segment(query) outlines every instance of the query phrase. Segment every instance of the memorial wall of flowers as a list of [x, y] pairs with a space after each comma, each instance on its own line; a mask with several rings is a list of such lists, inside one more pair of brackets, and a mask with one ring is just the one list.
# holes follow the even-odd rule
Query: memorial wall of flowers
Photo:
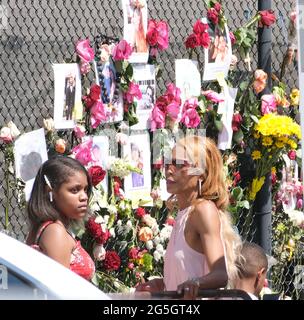
[[[94, 189], [90, 204], [91, 213], [83, 226], [75, 226], [75, 232], [96, 263], [95, 284], [105, 291], [124, 291], [151, 277], [162, 275], [163, 258], [174, 222], [176, 208], [166, 209], [167, 195], [164, 180], [164, 156], [172, 147], [176, 139], [182, 135], [203, 132], [216, 142], [223, 155], [230, 198], [229, 210], [237, 227], [241, 215], [252, 217], [254, 200], [267, 178], [271, 175], [273, 203], [273, 256], [283, 268], [285, 262], [292, 259], [298, 243], [303, 237], [304, 219], [302, 211], [303, 205], [303, 190], [299, 177], [299, 144], [301, 137], [298, 114], [299, 92], [298, 88], [288, 88], [283, 82], [282, 75], [272, 75], [273, 85], [268, 94], [262, 94], [267, 84], [267, 74], [262, 70], [252, 70], [250, 51], [257, 38], [257, 27], [271, 28], [276, 19], [272, 11], [257, 12], [245, 25], [235, 30], [228, 30], [225, 9], [221, 3], [212, 0], [207, 2], [207, 11], [202, 7], [202, 19], [193, 22], [193, 28], [184, 37], [184, 43], [189, 55], [175, 61], [175, 79], [167, 83], [164, 92], [157, 91], [157, 81], [160, 75], [159, 55], [174, 41], [174, 37], [170, 38], [170, 27], [166, 21], [158, 21], [149, 16], [146, 0], [121, 1], [124, 20], [124, 35], [113, 38], [103, 34], [89, 35], [75, 44], [75, 63], [54, 64], [54, 117], [44, 120], [43, 143], [36, 130], [31, 138], [24, 138], [23, 145], [36, 138], [40, 149], [27, 148], [27, 153], [20, 154], [21, 148], [17, 141], [29, 133], [22, 135], [12, 122], [3, 127], [0, 134], [1, 147], [5, 157], [5, 185], [8, 191], [11, 187], [19, 189], [20, 201], [23, 205], [29, 180], [20, 168], [26, 164], [25, 156], [33, 152], [41, 155], [41, 161], [45, 161], [44, 149], [49, 157], [56, 153], [74, 157], [86, 167], [91, 177]], [[296, 58], [294, 46], [286, 49], [289, 55], [288, 64]], [[9, 203], [7, 203], [5, 226], [9, 229]], [[295, 15], [291, 13], [290, 34], [295, 26]], [[243, 228], [250, 228], [245, 217]], [[286, 60], [282, 67], [286, 68]]]

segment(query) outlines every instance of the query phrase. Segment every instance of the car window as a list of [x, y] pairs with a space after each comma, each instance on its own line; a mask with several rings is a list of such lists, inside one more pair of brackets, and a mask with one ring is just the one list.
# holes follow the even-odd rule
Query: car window
[[23, 299], [30, 300], [43, 299], [47, 299], [48, 295], [40, 289], [25, 279], [23, 276], [19, 275], [10, 269], [2, 265], [1, 268], [0, 294], [0, 300], [7, 299], [12, 300]]

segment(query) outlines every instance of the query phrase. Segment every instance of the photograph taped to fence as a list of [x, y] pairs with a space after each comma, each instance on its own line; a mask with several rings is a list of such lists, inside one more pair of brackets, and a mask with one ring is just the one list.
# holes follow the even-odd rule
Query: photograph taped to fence
[[[209, 28], [208, 30], [211, 41], [208, 49], [204, 49], [205, 59], [203, 81], [209, 81], [217, 79], [218, 74], [224, 74], [225, 78], [228, 74], [232, 57], [232, 51], [231, 40], [229, 34], [228, 26], [225, 23], [225, 28], [224, 32], [217, 26], [214, 27], [213, 25], [209, 23]], [[203, 17], [202, 22], [204, 23], [208, 23], [207, 19]]]
[[142, 130], [150, 128], [149, 121], [150, 116], [155, 102], [156, 90], [155, 69], [154, 65], [138, 65], [133, 65], [133, 74], [134, 80], [139, 86], [140, 90], [142, 94], [142, 99], [134, 99], [137, 103], [136, 113], [138, 117], [139, 123], [131, 127], [131, 130]]
[[194, 60], [184, 59], [175, 59], [175, 64], [176, 86], [181, 89], [181, 96], [182, 102], [192, 97], [196, 97], [200, 95], [201, 91], [201, 78], [200, 73], [198, 69], [198, 62]]
[[82, 118], [83, 107], [81, 97], [81, 79], [79, 67], [75, 62], [70, 64], [53, 64], [54, 74], [54, 124], [56, 129], [65, 129], [74, 128], [76, 121]]
[[100, 87], [101, 93], [101, 100], [104, 106], [105, 110], [105, 115], [106, 119], [103, 123], [109, 123], [118, 122], [123, 120], [123, 98], [122, 93], [119, 89], [119, 80], [113, 61], [109, 60], [98, 66], [94, 60], [94, 66], [96, 82]]
[[150, 140], [148, 132], [143, 132], [145, 133], [131, 135], [127, 144], [123, 148], [123, 155], [131, 162], [132, 166], [136, 167], [142, 170], [142, 175], [141, 173], [133, 172], [125, 178], [124, 183], [125, 195], [132, 200], [133, 205], [136, 205], [140, 200], [144, 201], [146, 206], [151, 206], [152, 202], [152, 199], [150, 195], [151, 191], [151, 181], [150, 146]]
[[123, 13], [124, 21], [124, 39], [133, 47], [133, 52], [129, 59], [129, 62], [134, 63], [147, 63], [149, 54], [149, 50], [146, 38], [148, 19], [147, 0], [122, 0]]
[[34, 181], [35, 178], [40, 167], [48, 158], [45, 137], [44, 128], [29, 132], [24, 134], [16, 140], [14, 147], [15, 166], [16, 172], [16, 178], [22, 179], [25, 183], [25, 193], [26, 201], [29, 200]]

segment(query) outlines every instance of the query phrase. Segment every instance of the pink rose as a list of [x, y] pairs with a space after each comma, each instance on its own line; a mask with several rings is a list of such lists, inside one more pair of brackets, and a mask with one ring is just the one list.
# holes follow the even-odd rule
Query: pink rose
[[167, 111], [168, 115], [172, 118], [170, 119], [177, 120], [179, 114], [180, 108], [180, 104], [175, 101], [172, 101], [171, 103], [167, 105]]
[[198, 113], [197, 112], [194, 108], [188, 108], [182, 115], [181, 122], [188, 128], [197, 128], [201, 121], [201, 120]]
[[0, 141], [1, 141], [5, 143], [11, 143], [13, 141], [13, 137], [12, 137], [10, 128], [6, 127], [3, 127], [0, 132]]
[[169, 101], [171, 101], [173, 100], [180, 104], [181, 102], [180, 96], [181, 92], [181, 90], [172, 83], [169, 83], [167, 86], [167, 90], [165, 94], [166, 95], [168, 96]]
[[207, 32], [209, 27], [208, 24], [206, 24], [202, 22], [200, 21], [202, 20], [197, 20], [193, 27], [193, 30], [194, 34], [200, 35], [199, 34], [205, 33]]
[[124, 94], [124, 98], [129, 102], [127, 103], [132, 103], [134, 102], [134, 98], [140, 99], [142, 98], [142, 94], [140, 90], [139, 85], [134, 83], [135, 82], [130, 82], [128, 89], [128, 91]]
[[187, 100], [186, 100], [183, 106], [183, 112], [184, 112], [189, 109], [191, 108], [196, 109], [198, 105], [198, 99], [196, 98], [191, 98]]
[[91, 114], [90, 112], [91, 118], [91, 122], [92, 128], [96, 129], [100, 124], [101, 122], [106, 120], [106, 117], [104, 107], [101, 101], [96, 101], [91, 109]]
[[232, 121], [232, 129], [235, 133], [236, 132], [239, 130], [243, 120], [241, 115], [239, 113], [235, 113], [233, 116]]
[[233, 32], [230, 31], [229, 34], [232, 46], [233, 45], [236, 43], [236, 38]]
[[207, 13], [207, 17], [209, 21], [213, 23], [215, 25], [217, 25], [219, 21], [219, 15], [218, 11], [214, 8], [210, 8]]
[[76, 138], [80, 139], [84, 137], [85, 135], [85, 128], [83, 126], [79, 125], [78, 125], [73, 129], [75, 130], [73, 130], [76, 137]]
[[218, 12], [222, 11], [221, 10], [221, 4], [217, 2], [217, 3], [214, 4], [213, 8]]
[[215, 92], [216, 91], [210, 90], [206, 90], [208, 91], [202, 91], [202, 93], [206, 98], [208, 100], [215, 103], [219, 103], [224, 101], [224, 100], [220, 94]]
[[261, 105], [261, 109], [262, 115], [263, 115], [274, 112], [276, 111], [277, 107], [276, 99], [275, 99], [274, 95], [270, 94], [266, 94], [268, 95], [263, 95], [261, 98], [262, 103]]
[[273, 10], [264, 10], [259, 12], [260, 16], [259, 27], [268, 27], [272, 25], [276, 20], [276, 18]]
[[169, 38], [169, 29], [167, 23], [164, 21], [160, 21], [158, 22], [154, 20], [149, 20], [147, 31], [147, 35], [146, 38], [149, 45], [153, 47], [157, 46], [158, 50], [163, 50], [168, 48]]
[[125, 40], [121, 40], [113, 49], [112, 56], [115, 61], [128, 59], [132, 53], [132, 48], [129, 43]]
[[301, 198], [297, 200], [296, 207], [298, 209], [302, 209], [303, 207], [303, 201]]
[[296, 151], [295, 150], [291, 150], [288, 152], [288, 156], [290, 160], [295, 160], [296, 158]]
[[199, 46], [200, 46], [200, 36], [196, 34], [195, 35], [194, 33], [187, 37], [187, 38], [185, 42], [185, 45], [187, 49], [193, 49]]
[[89, 62], [93, 60], [94, 58], [94, 52], [93, 48], [90, 47], [90, 41], [87, 39], [83, 40], [79, 40], [76, 45], [76, 52], [81, 59], [82, 60], [85, 62]]
[[148, 24], [146, 37], [147, 41], [150, 46], [156, 46], [158, 41], [158, 30], [156, 29], [157, 23], [155, 20], [149, 20]]
[[210, 41], [210, 37], [208, 33], [206, 32], [207, 33], [200, 34], [199, 38], [199, 42], [202, 47], [207, 48], [209, 47], [211, 39]]
[[92, 157], [91, 152], [93, 141], [94, 140], [90, 139], [76, 146], [72, 149], [72, 153], [76, 154], [75, 155], [75, 159], [77, 160], [85, 166], [86, 165], [93, 160]]
[[151, 119], [151, 131], [155, 131], [157, 129], [166, 127], [165, 126], [165, 113], [161, 111], [158, 107], [155, 106], [152, 111], [150, 121]]
[[169, 31], [168, 24], [164, 21], [159, 21], [157, 25], [158, 36], [157, 41], [157, 46], [160, 50], [164, 50], [168, 48], [169, 40]]

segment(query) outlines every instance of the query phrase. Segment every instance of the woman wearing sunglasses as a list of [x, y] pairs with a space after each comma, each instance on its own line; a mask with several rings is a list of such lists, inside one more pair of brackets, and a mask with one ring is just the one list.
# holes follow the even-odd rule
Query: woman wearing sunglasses
[[213, 289], [225, 287], [237, 274], [236, 260], [239, 255], [242, 243], [240, 238], [234, 230], [226, 209], [229, 201], [229, 197], [225, 181], [222, 157], [214, 142], [210, 139], [197, 136], [188, 136], [178, 141], [172, 152], [172, 159], [166, 163], [165, 167], [167, 190], [172, 195], [168, 201], [170, 207], [177, 206], [178, 211], [174, 227], [169, 241], [164, 260], [164, 278], [153, 279], [138, 286], [136, 290], [154, 292], [162, 290], [183, 292], [186, 299], [195, 299], [199, 289]]

